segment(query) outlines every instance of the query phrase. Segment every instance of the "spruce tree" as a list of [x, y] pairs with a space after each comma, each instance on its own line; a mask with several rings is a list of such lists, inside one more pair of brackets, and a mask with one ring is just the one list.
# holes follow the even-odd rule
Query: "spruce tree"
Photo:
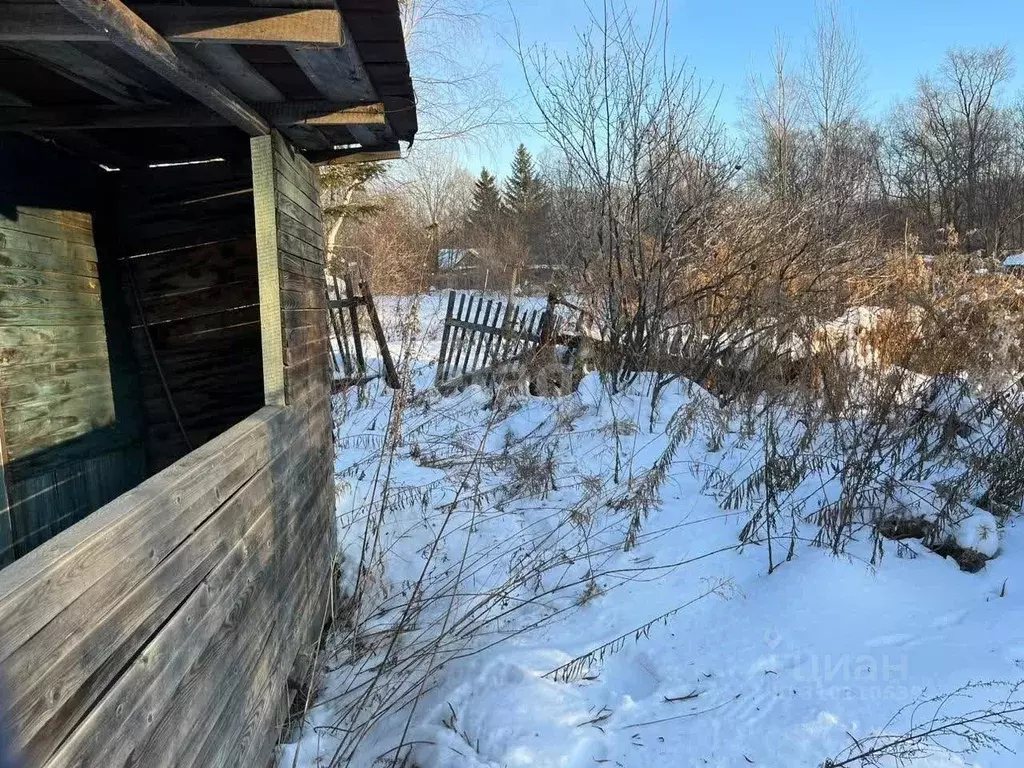
[[521, 245], [526, 248], [528, 261], [535, 263], [545, 261], [547, 249], [547, 229], [546, 222], [548, 211], [546, 187], [535, 170], [532, 157], [524, 145], [520, 144], [515, 153], [510, 176], [506, 181], [504, 192], [505, 205], [508, 210], [511, 227]]
[[524, 145], [520, 144], [517, 149], [513, 161], [511, 173], [505, 184], [504, 194], [505, 204], [514, 218], [520, 220], [537, 213], [543, 204], [544, 193], [542, 184], [535, 171], [532, 157]]
[[478, 234], [491, 234], [495, 232], [504, 214], [504, 205], [496, 181], [496, 177], [484, 167], [474, 187], [472, 204], [467, 216], [467, 225], [470, 230]]

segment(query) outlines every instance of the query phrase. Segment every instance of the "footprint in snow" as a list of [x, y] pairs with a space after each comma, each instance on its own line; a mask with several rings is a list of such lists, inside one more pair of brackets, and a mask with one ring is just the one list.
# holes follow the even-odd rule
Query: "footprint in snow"
[[880, 636], [867, 641], [864, 646], [871, 648], [880, 648], [904, 645], [915, 639], [915, 635], [906, 633], [895, 633], [893, 634]]
[[942, 629], [957, 625], [963, 620], [967, 613], [966, 611], [957, 611], [941, 615], [931, 621], [931, 627], [935, 629]]

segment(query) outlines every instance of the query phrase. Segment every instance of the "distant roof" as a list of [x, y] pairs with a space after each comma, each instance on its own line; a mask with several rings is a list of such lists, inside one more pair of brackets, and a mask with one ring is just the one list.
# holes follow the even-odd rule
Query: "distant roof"
[[462, 262], [467, 261], [467, 257], [475, 257], [477, 253], [474, 249], [462, 248], [439, 249], [437, 257], [438, 263], [438, 268], [442, 270], [452, 270], [460, 268], [465, 268], [472, 265], [465, 264]]
[[1002, 263], [1002, 267], [1024, 267], [1024, 252], [1007, 256]]

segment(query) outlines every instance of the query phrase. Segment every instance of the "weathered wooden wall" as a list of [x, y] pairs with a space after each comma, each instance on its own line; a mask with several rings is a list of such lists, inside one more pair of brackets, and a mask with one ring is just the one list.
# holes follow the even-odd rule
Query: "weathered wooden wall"
[[272, 403], [7, 567], [0, 576], [0, 671], [6, 686], [5, 715], [30, 766], [261, 766], [267, 763], [287, 699], [287, 684], [297, 659], [305, 659], [326, 617], [335, 546], [333, 473], [320, 219], [314, 171], [276, 137], [253, 140], [254, 192], [258, 242], [260, 317], [264, 362], [277, 355], [277, 367], [263, 366], [264, 387]]
[[0, 198], [0, 440], [3, 483], [7, 497], [0, 519], [0, 564], [20, 556], [143, 479], [144, 467], [138, 454], [138, 431], [123, 418], [115, 427], [115, 400], [94, 229], [94, 213], [100, 200], [98, 170], [26, 139], [8, 136], [0, 140], [0, 175], [5, 181]]
[[110, 245], [102, 255], [111, 254], [117, 261], [119, 283], [131, 330], [131, 343], [139, 374], [148, 470], [156, 472], [257, 410], [264, 403], [260, 351], [260, 324], [251, 164], [247, 157], [241, 162], [222, 162], [135, 172], [120, 179], [112, 212]]
[[294, 152], [281, 136], [276, 134], [252, 140], [255, 199], [260, 259], [273, 261], [261, 264], [260, 305], [279, 302], [282, 335], [266, 327], [267, 315], [264, 313], [263, 354], [265, 371], [279, 369], [284, 373], [278, 381], [272, 374], [265, 377], [267, 402], [304, 404], [312, 400], [319, 409], [329, 407], [322, 393], [330, 390], [330, 369], [325, 287], [323, 229], [319, 200], [318, 176], [308, 162]]

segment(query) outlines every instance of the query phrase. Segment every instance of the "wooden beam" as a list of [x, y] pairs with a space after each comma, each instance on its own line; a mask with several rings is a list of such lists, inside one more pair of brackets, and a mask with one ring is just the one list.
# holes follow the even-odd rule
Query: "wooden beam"
[[276, 125], [348, 126], [371, 125], [384, 125], [386, 118], [382, 103], [365, 104], [339, 109], [336, 103], [315, 101], [313, 102], [287, 102], [278, 104], [272, 103], [259, 105], [260, 111], [264, 114]]
[[[192, 54], [212, 71], [216, 72], [219, 79], [231, 90], [247, 101], [251, 102], [285, 102], [285, 97], [278, 89], [258, 72], [233, 46], [224, 44], [207, 44], [192, 47]], [[305, 150], [330, 148], [332, 143], [316, 127], [298, 124], [284, 128], [285, 134], [298, 146]]]
[[[223, 127], [231, 123], [201, 106], [189, 105], [182, 107], [172, 107], [132, 110], [115, 107], [101, 107], [68, 109], [9, 106], [0, 113], [0, 132], [21, 131], [79, 131], [125, 129]], [[336, 105], [321, 101], [309, 102], [273, 102], [256, 105], [256, 110], [275, 126], [338, 126], [383, 125], [386, 120], [382, 104], [371, 104], [339, 109]]]
[[141, 105], [154, 102], [158, 99], [151, 95], [143, 84], [111, 66], [65, 42], [41, 41], [28, 41], [9, 45], [12, 49], [37, 61], [67, 79], [113, 103], [124, 106]]
[[281, 279], [278, 247], [276, 178], [275, 174], [274, 135], [251, 139], [251, 148], [259, 288], [264, 391], [266, 405], [287, 406], [284, 372], [284, 336], [281, 307]]
[[323, 50], [309, 49], [296, 46], [287, 46], [287, 50], [316, 89], [326, 98], [333, 101], [365, 102], [379, 99], [350, 34], [342, 21], [342, 33], [345, 43], [341, 48], [333, 50]]
[[367, 162], [376, 162], [401, 159], [402, 155], [398, 143], [393, 143], [375, 147], [347, 149], [336, 149], [304, 153], [311, 163], [318, 165], [343, 165]]
[[[344, 44], [341, 16], [335, 9], [219, 7], [176, 5], [135, 5], [133, 10], [170, 42], [185, 43], [265, 44], [270, 45], [294, 44], [312, 47], [336, 48]], [[17, 2], [4, 5], [0, 20], [0, 42], [41, 41], [90, 42], [107, 40], [106, 34], [56, 5]]]
[[255, 136], [270, 134], [270, 125], [261, 115], [222, 85], [203, 67], [175, 48], [120, 0], [58, 0], [59, 3], [82, 21], [105, 33], [108, 40], [184, 92], [190, 95], [250, 135]]

